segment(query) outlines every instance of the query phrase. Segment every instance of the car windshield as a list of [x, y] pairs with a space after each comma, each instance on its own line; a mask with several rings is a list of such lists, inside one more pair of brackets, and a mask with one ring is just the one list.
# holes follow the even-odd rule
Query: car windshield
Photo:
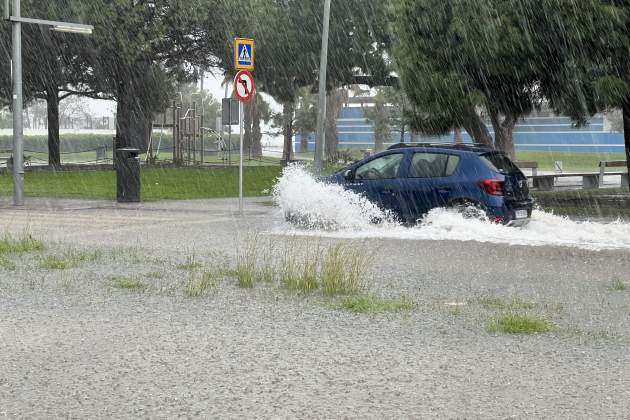
[[487, 153], [480, 156], [483, 162], [491, 169], [497, 172], [504, 174], [512, 174], [520, 172], [519, 168], [506, 156], [500, 153], [493, 152], [491, 153]]

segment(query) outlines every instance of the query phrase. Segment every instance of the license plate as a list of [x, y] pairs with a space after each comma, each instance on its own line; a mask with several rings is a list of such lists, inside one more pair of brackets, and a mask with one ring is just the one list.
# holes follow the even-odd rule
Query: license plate
[[528, 216], [528, 211], [526, 210], [516, 210], [515, 214], [515, 218], [517, 219], [521, 219], [529, 217]]

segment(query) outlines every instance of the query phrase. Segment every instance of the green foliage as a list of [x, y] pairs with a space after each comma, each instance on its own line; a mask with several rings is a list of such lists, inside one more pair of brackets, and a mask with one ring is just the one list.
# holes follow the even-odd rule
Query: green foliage
[[623, 291], [627, 289], [626, 283], [621, 280], [622, 279], [616, 278], [614, 279], [613, 279], [609, 288], [610, 290], [615, 291]]
[[194, 254], [186, 257], [186, 262], [182, 263], [176, 265], [176, 268], [182, 270], [186, 270], [190, 271], [195, 270], [203, 266], [202, 265], [202, 264], [196, 260]]
[[94, 261], [99, 258], [100, 254], [99, 252], [85, 252], [69, 251], [62, 255], [49, 255], [40, 259], [39, 268], [44, 269], [64, 270], [78, 267], [82, 264]]
[[[86, 150], [92, 151], [98, 147], [103, 146], [107, 147], [111, 152], [112, 146], [112, 134], [64, 134], [61, 138], [61, 142], [60, 147], [62, 152], [78, 152]], [[30, 135], [24, 137], [24, 147], [26, 154], [34, 152], [39, 153], [46, 153], [48, 140], [46, 135]], [[13, 144], [12, 136], [2, 135], [0, 138], [0, 150], [12, 151]]]
[[0, 268], [1, 268], [7, 271], [13, 271], [17, 269], [17, 264], [5, 256], [0, 254]]
[[123, 276], [117, 276], [110, 278], [109, 285], [113, 288], [128, 290], [135, 290], [140, 291], [146, 289], [147, 285], [143, 282], [135, 278]]
[[186, 296], [191, 297], [199, 297], [205, 295], [210, 287], [214, 285], [214, 277], [212, 273], [208, 272], [201, 272], [193, 271], [189, 273], [186, 283], [184, 292]]
[[23, 253], [43, 250], [44, 246], [42, 242], [33, 238], [30, 234], [25, 234], [15, 239], [10, 233], [5, 233], [4, 235], [0, 240], [0, 255], [12, 253], [18, 254]]
[[352, 296], [344, 297], [340, 303], [340, 307], [355, 313], [368, 314], [372, 314], [388, 312], [396, 312], [411, 311], [417, 307], [415, 303], [406, 297], [398, 298], [387, 298], [371, 295], [360, 295], [358, 296]]
[[546, 319], [533, 316], [512, 314], [505, 314], [507, 315], [496, 316], [488, 325], [488, 331], [494, 333], [521, 334], [530, 334], [550, 332], [554, 329], [554, 326]]
[[322, 289], [325, 295], [330, 296], [341, 294], [350, 294], [359, 292], [365, 287], [364, 280], [364, 275], [367, 268], [367, 256], [363, 250], [359, 248], [353, 248], [349, 246], [344, 246], [340, 244], [329, 249], [325, 253], [322, 260], [320, 271], [320, 281]]

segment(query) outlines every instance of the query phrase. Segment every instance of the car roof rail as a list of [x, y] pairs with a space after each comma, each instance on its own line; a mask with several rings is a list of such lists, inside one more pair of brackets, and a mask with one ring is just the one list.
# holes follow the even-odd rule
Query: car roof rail
[[490, 150], [494, 149], [492, 147], [486, 144], [480, 143], [460, 143], [438, 142], [431, 143], [429, 142], [424, 142], [422, 143], [398, 143], [391, 146], [386, 150], [391, 150], [403, 148], [418, 147], [433, 147], [456, 148], [466, 149], [477, 148], [481, 148]]

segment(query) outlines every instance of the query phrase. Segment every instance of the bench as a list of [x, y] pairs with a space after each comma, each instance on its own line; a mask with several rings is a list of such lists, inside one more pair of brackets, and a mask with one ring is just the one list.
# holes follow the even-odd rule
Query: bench
[[[604, 180], [605, 172], [606, 168], [612, 167], [613, 168], [620, 168], [618, 167], [626, 168], [627, 164], [626, 161], [620, 160], [614, 161], [599, 161], [599, 182], [598, 184], [600, 187], [604, 185]], [[621, 175], [621, 187], [629, 187], [629, 177], [628, 173], [614, 173], [614, 175]]]
[[538, 175], [538, 166], [539, 168], [538, 162], [534, 161], [515, 161], [516, 166], [520, 168], [521, 169], [531, 169], [532, 171], [532, 176], [534, 177]]
[[582, 177], [582, 186], [586, 189], [595, 189], [599, 188], [599, 173], [594, 172], [592, 173], [565, 173], [559, 174], [539, 175], [531, 177], [533, 181], [533, 187], [541, 191], [551, 191], [554, 187], [556, 178], [571, 177]]

